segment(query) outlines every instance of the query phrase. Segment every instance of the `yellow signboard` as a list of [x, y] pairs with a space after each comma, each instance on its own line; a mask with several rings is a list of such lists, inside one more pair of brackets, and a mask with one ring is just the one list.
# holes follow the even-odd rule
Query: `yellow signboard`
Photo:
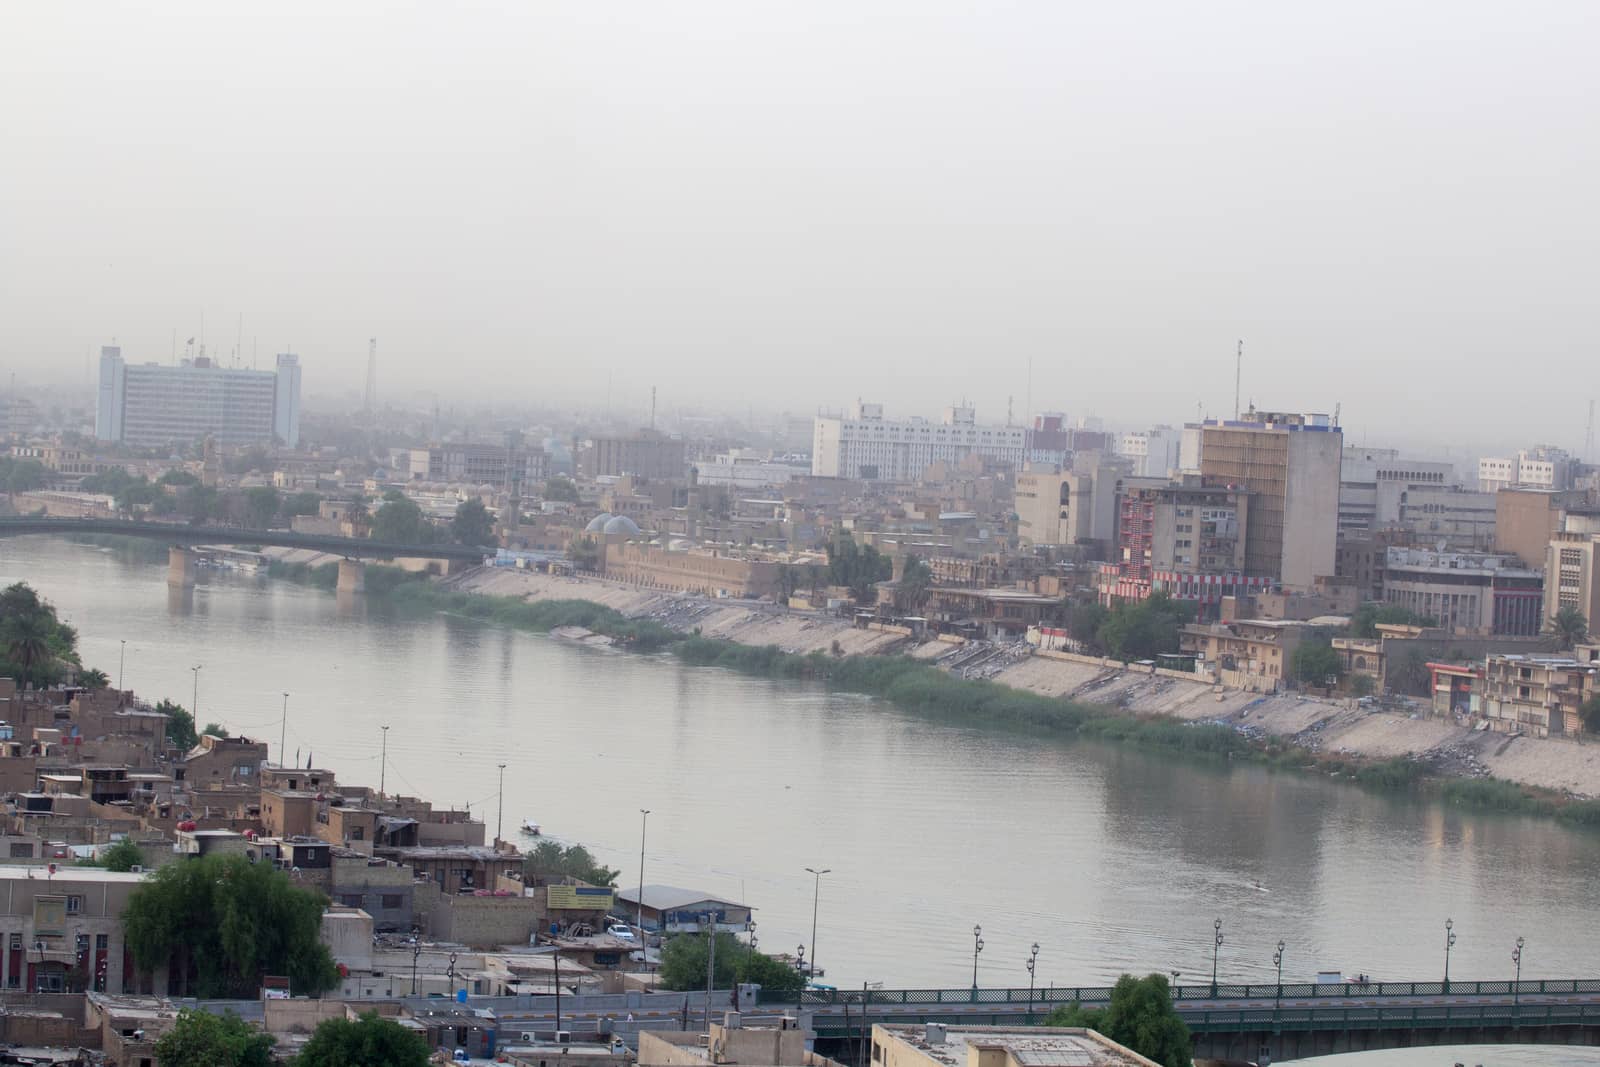
[[555, 910], [609, 911], [613, 906], [614, 891], [609, 888], [582, 886], [548, 886], [547, 890], [548, 894], [548, 909]]

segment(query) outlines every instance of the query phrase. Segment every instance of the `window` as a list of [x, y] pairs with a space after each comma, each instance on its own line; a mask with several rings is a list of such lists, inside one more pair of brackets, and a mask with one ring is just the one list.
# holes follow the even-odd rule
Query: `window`
[[66, 910], [68, 914], [78, 914], [82, 912], [83, 897], [80, 895], [68, 895], [66, 898]]
[[403, 896], [399, 894], [385, 894], [381, 896], [381, 907], [386, 910], [393, 910], [403, 908]]
[[104, 951], [108, 949], [109, 945], [109, 935], [105, 934], [97, 934], [95, 941], [95, 946], [98, 951]]
[[32, 843], [24, 843], [12, 842], [9, 848], [9, 856], [12, 858], [33, 858], [34, 852]]
[[364, 827], [360, 826], [356, 826], [352, 828], [352, 839], [358, 841], [364, 840]]
[[344, 906], [358, 908], [362, 906], [363, 902], [363, 898], [361, 894], [341, 894], [338, 901]]

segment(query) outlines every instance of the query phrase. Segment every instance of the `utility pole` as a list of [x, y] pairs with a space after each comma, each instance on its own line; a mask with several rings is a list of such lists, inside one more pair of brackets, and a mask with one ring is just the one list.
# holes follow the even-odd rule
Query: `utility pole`
[[1240, 414], [1240, 401], [1242, 374], [1242, 354], [1243, 344], [1242, 339], [1237, 342], [1236, 365], [1236, 381], [1234, 415], [1234, 420], [1238, 421]]
[[280, 752], [279, 767], [282, 768], [282, 757], [286, 752], [286, 729], [287, 705], [290, 694], [287, 692], [283, 692], [283, 709], [280, 733]]
[[709, 1014], [714, 986], [716, 935], [717, 929], [715, 919], [711, 918], [707, 921], [708, 941], [708, 957], [706, 987], [706, 997], [704, 1005], [704, 1016], [705, 1030], [709, 1035]]
[[[123, 684], [125, 661], [126, 639], [120, 640], [119, 661], [118, 690], [123, 691]], [[1591, 415], [1592, 413], [1592, 403], [1591, 405]]]
[[382, 725], [382, 746], [380, 760], [380, 797], [386, 795], [385, 785], [386, 783], [386, 750], [387, 734], [390, 728], [388, 725]]
[[503, 794], [504, 774], [507, 764], [498, 763], [499, 776], [498, 805], [496, 839], [496, 849], [503, 839]]
[[645, 848], [647, 821], [650, 809], [640, 809], [641, 815], [641, 845], [639, 883], [639, 893], [637, 915], [637, 923], [641, 944], [644, 939], [644, 931], [642, 923], [644, 878]]

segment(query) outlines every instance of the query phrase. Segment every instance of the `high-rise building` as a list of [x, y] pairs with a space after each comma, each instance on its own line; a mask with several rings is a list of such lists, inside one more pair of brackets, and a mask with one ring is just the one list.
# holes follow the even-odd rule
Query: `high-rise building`
[[637, 433], [619, 436], [598, 436], [586, 442], [579, 456], [579, 470], [586, 478], [631, 476], [677, 482], [686, 476], [686, 450], [684, 441], [653, 430], [642, 430]]
[[1259, 412], [1253, 409], [1234, 421], [1206, 420], [1202, 431], [1201, 472], [1205, 484], [1249, 491], [1252, 495], [1246, 526], [1245, 575], [1275, 578], [1291, 590], [1311, 589], [1315, 578], [1335, 574], [1342, 444], [1342, 432], [1326, 415]]
[[846, 415], [815, 417], [812, 472], [814, 476], [889, 481], [914, 481], [930, 464], [943, 461], [954, 465], [975, 454], [1020, 467], [1023, 461], [1028, 430], [1019, 426], [979, 426], [972, 406], [949, 407], [938, 424], [919, 417], [902, 420], [885, 419], [882, 404], [856, 403]]
[[277, 372], [222, 367], [201, 356], [172, 367], [153, 363], [128, 365], [117, 346], [102, 347], [95, 433], [99, 440], [141, 447], [159, 447], [191, 442], [209, 436], [222, 445], [283, 444], [292, 447], [299, 441], [300, 369], [297, 355], [279, 355]]
[[1171, 427], [1161, 426], [1151, 430], [1118, 434], [1113, 442], [1115, 453], [1132, 459], [1134, 464], [1133, 474], [1142, 477], [1169, 477], [1181, 468], [1181, 433]]

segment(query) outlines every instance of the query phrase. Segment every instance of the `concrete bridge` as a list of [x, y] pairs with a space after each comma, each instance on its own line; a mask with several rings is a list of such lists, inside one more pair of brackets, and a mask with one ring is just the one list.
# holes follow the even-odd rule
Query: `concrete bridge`
[[[1521, 982], [1441, 982], [1190, 986], [1174, 987], [1176, 1008], [1192, 1031], [1196, 1056], [1272, 1062], [1326, 1053], [1441, 1044], [1533, 1043], [1600, 1044], [1600, 980], [1565, 979]], [[1111, 987], [1055, 987], [1034, 989], [809, 990], [801, 997], [765, 992], [739, 1005], [747, 1025], [774, 1025], [781, 1017], [796, 1017], [821, 1042], [852, 1041], [876, 1023], [910, 1025], [937, 1022], [1011, 1026], [1038, 1024], [1056, 1007], [1076, 1003], [1093, 1008], [1109, 1003]], [[707, 1012], [705, 992], [562, 996], [560, 1028], [575, 1033], [616, 1033], [631, 1039], [639, 1030], [698, 1025]], [[495, 1010], [501, 1031], [554, 1031], [557, 1023], [555, 998], [546, 996], [471, 999], [472, 1005]], [[732, 993], [719, 990], [710, 997], [709, 1014], [713, 1021], [732, 1008]]]
[[361, 592], [364, 588], [364, 559], [422, 558], [476, 564], [495, 552], [494, 548], [439, 544], [403, 544], [281, 530], [96, 519], [0, 517], [0, 537], [33, 534], [78, 534], [115, 535], [165, 541], [170, 545], [168, 583], [181, 587], [194, 584], [195, 545], [255, 545], [307, 549], [340, 555], [338, 589], [342, 592]]

